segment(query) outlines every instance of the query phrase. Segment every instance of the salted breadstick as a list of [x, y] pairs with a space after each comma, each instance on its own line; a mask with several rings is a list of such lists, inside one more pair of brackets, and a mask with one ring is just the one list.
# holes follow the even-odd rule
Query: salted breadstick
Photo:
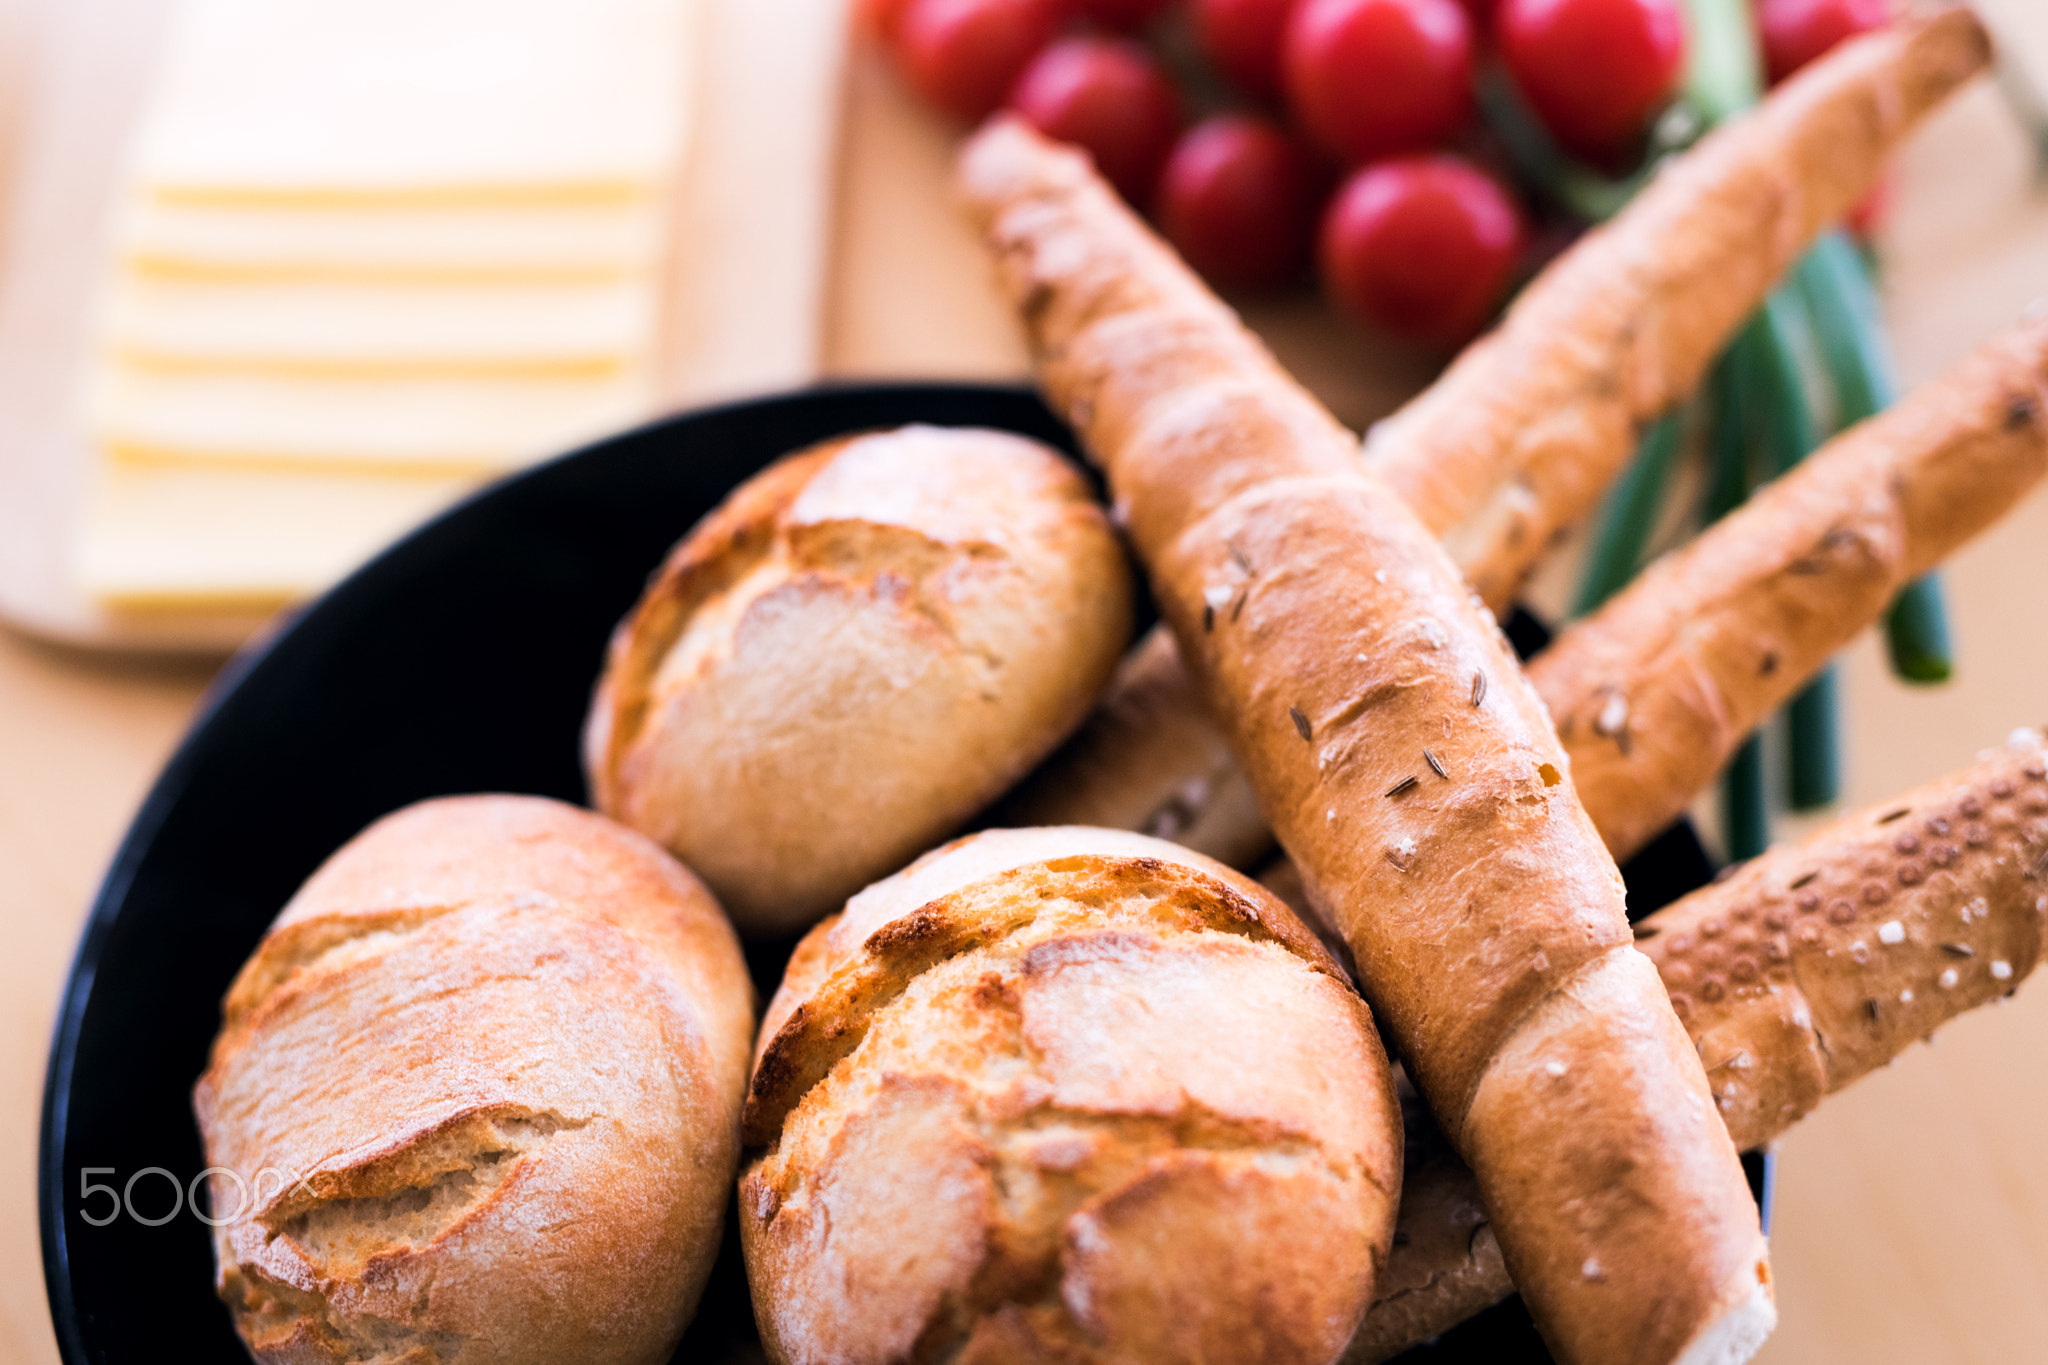
[[1758, 1216], [1697, 1058], [1646, 959], [1632, 949], [1619, 877], [1572, 792], [1553, 730], [1500, 633], [1436, 542], [1394, 494], [1359, 467], [1352, 440], [1076, 155], [1009, 121], [978, 133], [963, 158], [963, 181], [1036, 348], [1042, 384], [1104, 466], [1116, 503], [1202, 694], [1225, 720], [1262, 806], [1353, 953], [1367, 989], [1437, 1119], [1476, 1173], [1502, 1249], [1556, 1355], [1571, 1365], [1747, 1360], [1776, 1321]]
[[[1639, 944], [1657, 966], [1705, 1062], [1724, 1119], [1737, 1146], [1748, 1149], [1773, 1140], [1818, 1103], [1963, 1013], [2010, 994], [2040, 961], [2048, 918], [2048, 748], [2038, 731], [2024, 730], [1970, 768], [1834, 822], [1798, 844], [1779, 847], [1637, 925]], [[1514, 1288], [1487, 1228], [1474, 1180], [1423, 1123], [1409, 1122], [1407, 1170], [1394, 1247], [1374, 1307], [1345, 1355], [1346, 1365], [1373, 1365], [1497, 1302]]]
[[1585, 517], [1623, 466], [1644, 426], [1690, 394], [1727, 341], [1816, 236], [1843, 216], [1872, 186], [1890, 154], [1920, 117], [1988, 64], [1991, 44], [1980, 22], [1963, 8], [1910, 15], [1839, 48], [1779, 88], [1758, 109], [1725, 125], [1663, 171], [1610, 223], [1586, 236], [1521, 293], [1496, 331], [1466, 350], [1429, 389], [1371, 432], [1365, 458], [1444, 542], [1469, 581], [1497, 611], [1504, 608], [1553, 539]]
[[[1900, 22], [1836, 51], [1772, 94], [1758, 113], [1723, 130], [1677, 161], [1620, 217], [1539, 274], [1497, 332], [1474, 346], [1426, 392], [1373, 431], [1367, 461], [1406, 497], [1492, 606], [1502, 607], [1556, 531], [1579, 520], [1618, 472], [1642, 423], [1693, 389], [1708, 363], [1814, 233], [1861, 195], [1884, 154], [1918, 117], [1983, 65], [1988, 49], [1980, 25], [1964, 10]], [[1216, 766], [1222, 738], [1193, 688], [1185, 683], [1162, 629], [1153, 633], [1112, 685], [1096, 717], [1035, 778], [1024, 806], [1034, 823], [1105, 823], [1162, 834], [1229, 863], [1267, 846], [1262, 823], [1229, 772]]]
[[[2008, 512], [2048, 471], [2048, 319], [2041, 318], [1995, 339], [1894, 408], [1840, 436], [1689, 545], [1662, 560], [1591, 617], [1569, 628], [1527, 668], [1571, 755], [1573, 782], [1613, 856], [1624, 861], [1677, 817], [1753, 730], [1886, 608], [1898, 590]], [[1187, 794], [1170, 809], [1185, 816], [1171, 837], [1227, 862], [1261, 851], [1264, 821], [1240, 802], [1190, 798], [1235, 787], [1209, 756], [1228, 749], [1189, 685], [1176, 686], [1164, 648], [1148, 645], [1143, 672], [1125, 668], [1083, 734], [1033, 779], [1033, 814], [1046, 821], [1082, 818], [1105, 822], [1156, 820], [1169, 791]], [[1203, 755], [1199, 786], [1187, 775], [1196, 755]], [[1119, 803], [1101, 800], [1115, 773]]]
[[1835, 440], [1681, 549], [1661, 559], [1592, 616], [1570, 627], [1529, 665], [1529, 675], [1549, 706], [1572, 762], [1572, 778], [1612, 854], [1624, 861], [1676, 818], [1754, 729], [1887, 607], [1899, 591], [2015, 505], [2048, 471], [2048, 320], [2038, 320], [1983, 346], [1936, 382]]

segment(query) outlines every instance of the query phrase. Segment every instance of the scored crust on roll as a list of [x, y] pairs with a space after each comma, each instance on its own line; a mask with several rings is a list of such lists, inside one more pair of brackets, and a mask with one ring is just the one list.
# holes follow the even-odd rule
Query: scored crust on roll
[[1703, 1070], [1648, 963], [1631, 949], [1620, 878], [1572, 791], [1555, 733], [1496, 625], [1424, 526], [1359, 464], [1351, 438], [1076, 154], [1007, 119], [977, 133], [961, 159], [961, 184], [1032, 339], [1041, 384], [1099, 462], [1196, 683], [1229, 730], [1262, 807], [1353, 953], [1367, 992], [1435, 1115], [1478, 1176], [1504, 1253], [1554, 1354], [1575, 1365], [1747, 1359], [1775, 1323], [1765, 1246], [1736, 1152], [1714, 1114]]
[[382, 819], [332, 856], [291, 901], [232, 985], [210, 1063], [193, 1098], [213, 1177], [217, 1287], [256, 1358], [286, 1363], [406, 1360], [664, 1362], [675, 1347], [710, 1270], [738, 1153], [737, 1128], [752, 1020], [752, 993], [732, 930], [703, 886], [652, 843], [593, 814], [534, 797], [482, 796], [428, 801]]
[[1397, 1104], [1371, 1017], [1335, 962], [1285, 906], [1248, 879], [1167, 843], [1121, 832], [1066, 828], [991, 831], [950, 844], [862, 893], [807, 937], [768, 1011], [744, 1124], [748, 1144], [764, 1147], [740, 1182], [741, 1229], [758, 1318], [771, 1360], [796, 1365], [946, 1358], [961, 1362], [1329, 1362], [1360, 1320], [1390, 1239], [1400, 1156]]
[[1005, 432], [916, 426], [838, 441], [784, 459], [746, 483], [681, 541], [614, 638], [586, 729], [585, 762], [597, 806], [669, 847], [710, 884], [743, 929], [797, 931], [948, 834], [1056, 746], [1085, 715], [1130, 636], [1133, 588], [1122, 550], [1080, 470], [1049, 448]]

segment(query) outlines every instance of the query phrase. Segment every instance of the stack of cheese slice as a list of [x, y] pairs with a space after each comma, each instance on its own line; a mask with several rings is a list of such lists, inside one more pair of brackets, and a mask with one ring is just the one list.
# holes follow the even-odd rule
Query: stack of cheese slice
[[79, 578], [90, 595], [113, 607], [260, 610], [320, 588], [396, 532], [484, 479], [646, 417], [656, 402], [676, 195], [693, 104], [696, 0], [189, 0], [137, 140], [113, 235], [114, 257], [84, 403], [98, 468], [80, 548]]

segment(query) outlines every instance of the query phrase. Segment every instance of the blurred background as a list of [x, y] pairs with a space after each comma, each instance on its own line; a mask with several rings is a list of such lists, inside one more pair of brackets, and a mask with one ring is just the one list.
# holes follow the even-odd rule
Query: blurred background
[[[1342, 419], [1361, 431], [1426, 383], [1530, 271], [1625, 199], [1653, 165], [1855, 25], [1883, 19], [1883, 0], [1413, 0], [1406, 23], [1280, 58], [1257, 37], [1260, 5], [1091, 0], [1083, 23], [1033, 0], [356, 0], [0, 0], [0, 933], [0, 1361], [54, 1361], [35, 1227], [34, 1144], [51, 1016], [80, 922], [114, 843], [229, 652], [422, 516], [488, 479], [663, 412], [825, 380], [900, 377], [1026, 380], [1023, 342], [946, 190], [951, 158], [968, 123], [1002, 100], [1084, 144]], [[2035, 986], [1833, 1101], [1783, 1141], [1774, 1243], [1782, 1322], [1766, 1362], [2005, 1362], [2038, 1358], [2048, 1335], [2048, 1097], [2028, 1082], [2048, 1065], [2048, 993]], [[2048, 195], [2042, 188], [2048, 9], [2036, 0], [1977, 0], [2003, 44], [2001, 80], [1979, 82], [1927, 123], [1846, 238], [1877, 289], [1886, 362], [1900, 387], [1919, 385], [2048, 293]], [[1947, 566], [1940, 599], [1953, 675], [1937, 685], [1903, 680], [1884, 631], [1872, 631], [1840, 663], [1838, 799], [1860, 805], [1958, 767], [2019, 724], [2048, 722], [2048, 495], [2039, 494]], [[1662, 507], [1631, 563], [1696, 525], [1712, 414], [1691, 416]], [[1586, 545], [1563, 548], [1529, 596], [1538, 613], [1561, 620], [1589, 593]], [[1740, 845], [1725, 793], [1698, 808], [1711, 843]], [[1792, 812], [1773, 787], [1760, 810], [1781, 838], [1824, 812]], [[1822, 426], [1844, 415], [1831, 389], [1814, 401]], [[1419, 203], [1420, 235], [1386, 226]]]

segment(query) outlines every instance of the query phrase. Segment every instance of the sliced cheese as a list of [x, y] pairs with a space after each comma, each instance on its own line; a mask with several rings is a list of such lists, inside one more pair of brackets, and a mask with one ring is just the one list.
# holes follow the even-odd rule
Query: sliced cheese
[[158, 469], [110, 465], [101, 467], [88, 501], [75, 565], [78, 584], [100, 604], [117, 609], [208, 611], [265, 609], [320, 591], [399, 534], [472, 489], [475, 479], [290, 473], [277, 471]]
[[516, 286], [474, 285], [223, 283], [124, 278], [114, 288], [107, 321], [107, 343], [112, 354], [134, 365], [165, 370], [243, 370], [262, 373], [417, 374], [490, 373], [522, 374], [619, 372], [654, 345], [658, 298], [650, 280], [636, 279], [597, 284]]
[[550, 283], [611, 281], [651, 273], [660, 267], [669, 219], [657, 205], [502, 208], [298, 208], [168, 205], [146, 198], [135, 204], [122, 227], [119, 248], [124, 268], [140, 278], [219, 282]]
[[203, 464], [337, 469], [390, 467], [456, 472], [509, 470], [573, 447], [643, 419], [652, 405], [650, 369], [644, 365], [600, 379], [300, 379], [243, 374], [165, 373], [114, 364], [103, 367], [91, 402], [91, 433], [111, 458], [132, 463]]
[[147, 192], [167, 203], [330, 206], [627, 203], [664, 194], [678, 162], [690, 109], [693, 0], [192, 0], [180, 24], [140, 142], [135, 175]]

